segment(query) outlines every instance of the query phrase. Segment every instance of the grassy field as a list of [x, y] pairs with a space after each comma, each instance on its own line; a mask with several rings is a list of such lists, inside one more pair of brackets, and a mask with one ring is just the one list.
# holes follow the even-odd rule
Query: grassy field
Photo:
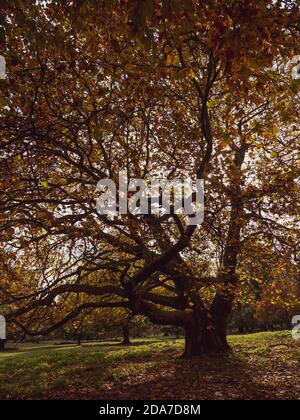
[[289, 331], [232, 336], [229, 339], [233, 351], [225, 356], [216, 355], [188, 360], [179, 359], [183, 346], [183, 340], [161, 339], [141, 339], [126, 347], [112, 342], [89, 343], [81, 345], [55, 345], [52, 341], [41, 344], [16, 344], [8, 343], [6, 352], [0, 353], [0, 399], [160, 399], [300, 399], [300, 343], [293, 340]]

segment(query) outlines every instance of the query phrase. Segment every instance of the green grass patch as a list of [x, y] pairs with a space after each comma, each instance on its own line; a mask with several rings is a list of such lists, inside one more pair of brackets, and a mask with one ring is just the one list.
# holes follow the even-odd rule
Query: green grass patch
[[190, 399], [257, 398], [281, 398], [285, 399], [300, 398], [300, 385], [298, 377], [300, 354], [300, 343], [293, 341], [289, 331], [283, 331], [233, 336], [228, 337], [233, 350], [228, 354], [183, 360], [179, 359], [183, 346], [183, 340], [165, 339], [166, 338], [136, 340], [131, 346], [123, 346], [113, 342], [105, 342], [85, 343], [80, 346], [74, 345], [55, 345], [52, 341], [39, 344], [7, 344], [8, 350], [0, 354], [0, 399], [48, 399], [89, 398], [100, 399], [108, 398], [117, 399], [146, 398], [157, 399], [186, 398]]

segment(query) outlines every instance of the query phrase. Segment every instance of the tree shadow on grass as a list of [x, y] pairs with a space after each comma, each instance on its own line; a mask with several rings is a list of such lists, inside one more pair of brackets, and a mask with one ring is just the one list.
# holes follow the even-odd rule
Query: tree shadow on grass
[[[277, 398], [290, 399], [297, 394], [297, 384], [285, 382], [293, 372], [294, 366], [289, 367], [283, 359], [281, 364], [274, 354], [253, 352], [239, 347], [235, 346], [235, 351], [224, 355], [219, 354], [189, 359], [178, 359], [183, 350], [171, 342], [153, 340], [151, 345], [148, 339], [144, 348], [140, 345], [121, 348], [118, 343], [103, 347], [100, 352], [97, 344], [94, 351], [80, 352], [66, 352], [49, 354], [45, 354], [36, 361], [28, 361], [24, 367], [16, 361], [16, 374], [8, 376], [12, 386], [19, 385], [18, 390], [11, 394], [5, 390], [4, 394], [23, 398], [62, 399], [111, 399], [115, 400], [122, 399], [128, 400], [133, 399], [164, 400], [179, 399], [199, 400], [222, 399], [273, 399]], [[33, 375], [36, 383], [47, 374], [46, 385], [39, 395], [37, 389], [27, 389], [27, 384], [31, 384]], [[277, 374], [281, 382], [281, 386], [273, 381]], [[13, 361], [10, 367], [14, 373]]]
[[229, 353], [225, 355], [218, 354], [204, 357], [200, 357], [189, 359], [176, 359], [173, 357], [168, 360], [167, 355], [156, 363], [152, 364], [150, 368], [140, 372], [137, 370], [130, 379], [123, 384], [112, 384], [111, 389], [104, 392], [102, 396], [98, 395], [98, 398], [123, 399], [148, 399], [152, 400], [161, 399], [187, 399], [191, 400], [230, 399], [261, 399], [272, 398], [268, 389], [260, 387], [252, 375], [254, 368], [241, 357], [233, 353]]

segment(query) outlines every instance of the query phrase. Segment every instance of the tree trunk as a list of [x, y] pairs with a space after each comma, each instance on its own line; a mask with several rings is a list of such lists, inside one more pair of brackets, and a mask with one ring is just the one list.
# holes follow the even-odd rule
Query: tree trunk
[[227, 341], [226, 334], [226, 326], [210, 321], [209, 322], [201, 320], [202, 321], [196, 321], [196, 319], [194, 323], [186, 327], [185, 332], [185, 347], [183, 357], [187, 358], [195, 356], [200, 356], [209, 354], [214, 353], [222, 353], [227, 352], [230, 348]]
[[120, 344], [127, 345], [131, 344], [130, 341], [130, 330], [128, 325], [125, 325], [122, 327], [123, 331], [123, 342]]
[[4, 339], [0, 339], [0, 351], [4, 351], [5, 349], [5, 344], [6, 340]]

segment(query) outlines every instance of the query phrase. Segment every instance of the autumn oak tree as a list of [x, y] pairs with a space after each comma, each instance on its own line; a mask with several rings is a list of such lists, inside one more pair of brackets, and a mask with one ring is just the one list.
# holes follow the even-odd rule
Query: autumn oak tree
[[[299, 145], [299, 81], [292, 78], [289, 60], [299, 53], [299, 8], [296, 1], [257, 0], [253, 1], [141, 0], [89, 1], [40, 2], [15, 0], [7, 2], [1, 13], [1, 52], [7, 60], [7, 79], [1, 81], [0, 118], [1, 273], [0, 286], [1, 303], [8, 321], [29, 334], [47, 334], [76, 317], [83, 311], [101, 308], [122, 308], [147, 317], [154, 323], [181, 326], [185, 329], [185, 357], [228, 350], [226, 330], [235, 297], [241, 291], [243, 275], [253, 275], [262, 250], [268, 249], [284, 270], [287, 265], [297, 277], [297, 249], [299, 201], [299, 171], [297, 149]], [[205, 216], [201, 226], [188, 225], [186, 217], [176, 214], [121, 215], [112, 219], [96, 211], [96, 183], [103, 178], [110, 178], [117, 183], [120, 170], [125, 170], [129, 178], [153, 179], [162, 175], [167, 178], [205, 179]], [[71, 294], [84, 296], [57, 312], [56, 305], [69, 300]]]

